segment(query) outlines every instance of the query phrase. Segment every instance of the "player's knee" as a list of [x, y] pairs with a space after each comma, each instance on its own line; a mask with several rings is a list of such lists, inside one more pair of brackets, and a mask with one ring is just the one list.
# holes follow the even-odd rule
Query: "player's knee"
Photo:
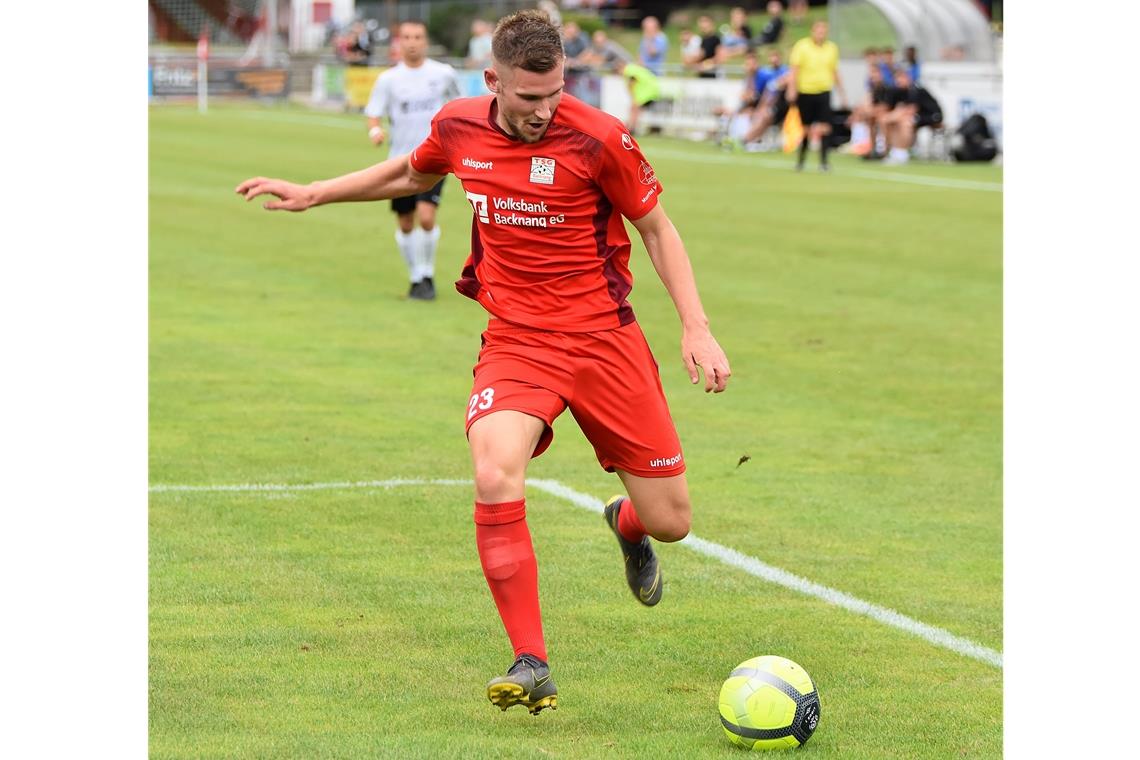
[[658, 530], [653, 537], [662, 542], [674, 542], [682, 540], [688, 535], [691, 527], [691, 520], [687, 517], [681, 518], [673, 518]]
[[476, 493], [479, 499], [486, 503], [497, 503], [518, 498], [517, 492], [522, 491], [521, 474], [515, 474], [497, 462], [489, 460], [476, 462], [474, 476]]
[[663, 517], [657, 521], [652, 532], [654, 538], [662, 542], [675, 542], [684, 539], [688, 534], [691, 528], [691, 507], [687, 501], [683, 503], [676, 503]]

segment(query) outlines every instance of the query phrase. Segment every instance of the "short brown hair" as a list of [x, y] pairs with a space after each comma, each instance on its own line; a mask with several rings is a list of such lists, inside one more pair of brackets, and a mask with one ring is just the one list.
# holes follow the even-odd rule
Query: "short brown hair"
[[522, 10], [500, 20], [494, 31], [492, 41], [492, 54], [495, 61], [508, 66], [538, 73], [546, 73], [560, 65], [564, 57], [561, 38], [558, 30], [545, 12], [536, 10]]

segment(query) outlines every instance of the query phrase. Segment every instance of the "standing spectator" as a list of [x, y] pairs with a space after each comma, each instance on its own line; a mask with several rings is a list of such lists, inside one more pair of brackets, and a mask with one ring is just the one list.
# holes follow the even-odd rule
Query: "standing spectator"
[[388, 40], [389, 45], [388, 50], [388, 61], [390, 66], [396, 66], [402, 59], [402, 55], [400, 35], [401, 23], [395, 23], [391, 25]]
[[936, 126], [942, 123], [941, 107], [929, 92], [912, 81], [907, 68], [900, 65], [895, 72], [896, 85], [891, 91], [889, 97], [890, 110], [880, 117], [880, 123], [885, 137], [889, 152], [883, 164], [906, 164], [909, 160], [909, 152], [914, 143], [917, 129], [924, 126]]
[[812, 24], [810, 36], [797, 41], [791, 51], [789, 59], [791, 70], [786, 96], [789, 104], [798, 106], [803, 124], [806, 130], [799, 151], [796, 170], [802, 171], [811, 141], [818, 141], [820, 145], [820, 171], [830, 171], [827, 159], [828, 144], [826, 138], [831, 130], [831, 89], [838, 86], [842, 105], [847, 103], [838, 71], [839, 51], [835, 43], [827, 39], [828, 23], [821, 20]]
[[777, 43], [781, 37], [784, 26], [782, 15], [783, 13], [783, 7], [778, 0], [769, 0], [766, 7], [768, 16], [768, 20], [762, 30], [757, 45], [772, 45]]
[[483, 19], [474, 19], [471, 26], [471, 37], [469, 41], [466, 62], [467, 67], [473, 69], [482, 69], [491, 65], [492, 25]]
[[720, 37], [711, 16], [703, 15], [698, 18], [698, 27], [700, 34], [701, 55], [697, 62], [698, 77], [705, 78], [719, 78], [721, 71], [721, 65], [724, 59], [724, 52]]
[[[402, 62], [380, 74], [375, 83], [365, 113], [368, 118], [369, 138], [373, 145], [380, 146], [388, 138], [381, 125], [381, 117], [388, 117], [391, 134], [389, 156], [393, 157], [410, 153], [430, 134], [433, 117], [445, 103], [459, 96], [456, 73], [450, 65], [427, 58], [428, 39], [426, 25], [419, 21], [405, 21], [398, 27]], [[409, 299], [434, 300], [436, 296], [433, 280], [440, 229], [435, 222], [443, 184], [441, 177], [439, 182], [425, 192], [391, 199], [391, 209], [397, 216], [396, 242], [409, 270]]]
[[686, 69], [696, 70], [702, 55], [701, 38], [688, 28], [683, 28], [679, 33], [680, 54], [682, 63]]
[[627, 129], [631, 134], [635, 134], [640, 114], [643, 109], [650, 107], [660, 96], [660, 86], [657, 76], [647, 68], [618, 59], [613, 66], [615, 73], [627, 80], [631, 101], [630, 117], [627, 122]]
[[658, 19], [653, 16], [646, 16], [642, 21], [642, 36], [639, 46], [639, 60], [641, 65], [657, 76], [662, 75], [666, 55], [668, 47], [668, 38], [662, 30]]

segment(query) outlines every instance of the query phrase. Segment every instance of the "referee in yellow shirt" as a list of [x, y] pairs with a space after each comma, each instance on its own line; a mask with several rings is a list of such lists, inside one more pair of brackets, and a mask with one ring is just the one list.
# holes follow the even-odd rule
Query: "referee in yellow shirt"
[[811, 140], [818, 140], [820, 144], [820, 171], [829, 171], [827, 156], [827, 136], [831, 130], [831, 90], [838, 87], [841, 103], [846, 107], [846, 98], [839, 75], [838, 67], [839, 53], [837, 45], [827, 39], [828, 23], [821, 20], [812, 25], [810, 37], [798, 40], [792, 48], [789, 57], [790, 75], [785, 97], [790, 105], [797, 105], [806, 130], [798, 155], [796, 170], [802, 171]]

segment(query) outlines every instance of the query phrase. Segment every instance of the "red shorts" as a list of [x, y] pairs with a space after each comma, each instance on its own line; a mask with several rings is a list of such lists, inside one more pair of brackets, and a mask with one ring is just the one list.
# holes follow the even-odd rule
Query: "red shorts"
[[474, 384], [467, 408], [467, 429], [481, 416], [501, 410], [519, 411], [542, 419], [547, 425], [532, 456], [542, 454], [553, 440], [552, 422], [568, 407], [592, 446], [603, 469], [611, 472], [617, 469], [642, 477], [666, 477], [684, 473], [685, 466], [679, 440], [666, 403], [656, 363], [637, 322], [610, 330], [586, 333], [551, 332], [515, 325], [492, 317], [482, 337], [482, 346], [474, 373]]

